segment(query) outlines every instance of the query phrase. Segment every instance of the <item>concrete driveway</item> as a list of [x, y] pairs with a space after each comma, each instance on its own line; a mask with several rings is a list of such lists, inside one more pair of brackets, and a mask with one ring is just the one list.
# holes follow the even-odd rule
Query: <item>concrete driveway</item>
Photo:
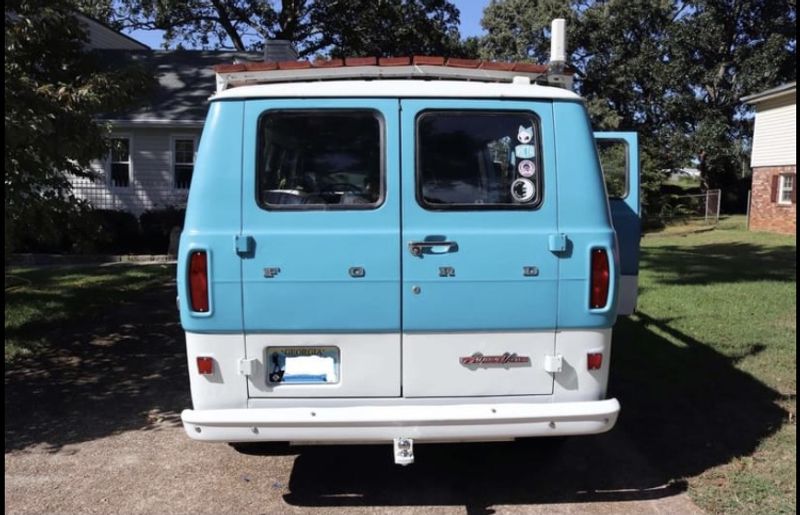
[[189, 441], [179, 423], [180, 410], [190, 405], [182, 334], [174, 308], [174, 285], [165, 285], [127, 305], [110, 306], [106, 315], [74, 326], [54, 328], [54, 335], [64, 343], [62, 348], [6, 369], [5, 513], [303, 513], [308, 512], [547, 513], [700, 513], [688, 498], [683, 477], [728, 458], [727, 454], [704, 458], [699, 464], [680, 455], [665, 466], [663, 450], [652, 447], [639, 431], [650, 431], [633, 417], [626, 419], [626, 398], [619, 394], [624, 407], [618, 427], [609, 434], [571, 439], [557, 447], [547, 440], [488, 444], [418, 445], [415, 465], [404, 468], [393, 465], [390, 444], [379, 446], [311, 447], [265, 446], [239, 452], [227, 445]]

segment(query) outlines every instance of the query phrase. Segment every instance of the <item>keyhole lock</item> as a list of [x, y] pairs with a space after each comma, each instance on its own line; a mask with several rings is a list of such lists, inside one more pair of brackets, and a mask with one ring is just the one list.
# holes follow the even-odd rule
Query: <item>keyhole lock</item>
[[421, 292], [421, 288], [418, 286], [413, 286], [412, 289], [412, 293], [416, 294], [420, 294]]

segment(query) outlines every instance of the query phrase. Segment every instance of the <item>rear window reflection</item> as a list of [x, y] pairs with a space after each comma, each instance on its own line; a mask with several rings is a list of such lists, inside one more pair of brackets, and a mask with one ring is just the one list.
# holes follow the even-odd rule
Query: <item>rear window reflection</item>
[[539, 126], [534, 115], [528, 112], [453, 112], [443, 111], [422, 113], [417, 122], [417, 155], [418, 197], [423, 206], [436, 209], [457, 208], [533, 208], [541, 199], [541, 168]]

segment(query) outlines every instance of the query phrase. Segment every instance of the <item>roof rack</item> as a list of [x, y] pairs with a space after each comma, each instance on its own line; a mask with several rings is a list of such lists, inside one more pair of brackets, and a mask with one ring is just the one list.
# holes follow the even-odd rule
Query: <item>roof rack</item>
[[510, 63], [479, 60], [423, 56], [378, 58], [374, 57], [354, 57], [342, 59], [321, 60], [312, 62], [304, 60], [250, 62], [220, 65], [214, 68], [217, 79], [217, 93], [233, 87], [256, 84], [314, 81], [396, 79], [455, 80], [491, 82], [507, 82], [523, 84], [539, 83], [570, 89], [572, 85], [573, 71], [565, 67], [566, 60], [565, 41], [565, 19], [554, 19], [551, 30], [551, 53], [549, 66], [524, 63]]
[[217, 92], [243, 85], [308, 81], [398, 79], [455, 80], [490, 82], [510, 82], [527, 84], [537, 82], [567, 88], [571, 88], [572, 72], [565, 70], [555, 73], [546, 66], [524, 63], [510, 63], [437, 57], [416, 56], [412, 57], [367, 58], [361, 57], [310, 62], [305, 61], [257, 62], [218, 65], [214, 69], [217, 76]]

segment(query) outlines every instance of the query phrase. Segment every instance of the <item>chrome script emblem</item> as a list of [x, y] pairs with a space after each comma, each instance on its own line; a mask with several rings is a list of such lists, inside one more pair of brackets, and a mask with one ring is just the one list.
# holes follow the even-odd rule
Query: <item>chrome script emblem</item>
[[459, 358], [460, 364], [467, 367], [472, 368], [496, 366], [506, 367], [530, 364], [531, 360], [529, 356], [519, 356], [515, 353], [505, 353], [501, 355], [484, 355], [480, 352], [476, 352], [470, 356]]

